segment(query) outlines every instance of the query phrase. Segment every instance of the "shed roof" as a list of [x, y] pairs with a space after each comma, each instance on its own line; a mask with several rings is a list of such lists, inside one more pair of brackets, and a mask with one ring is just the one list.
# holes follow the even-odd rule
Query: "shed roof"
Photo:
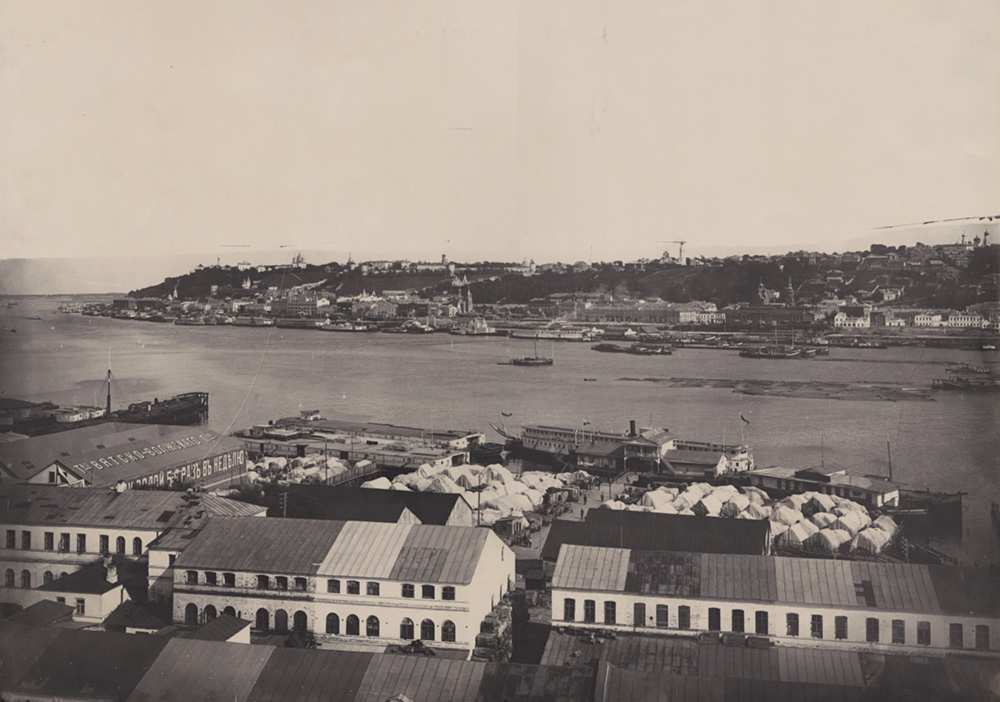
[[569, 544], [656, 550], [725, 553], [764, 554], [768, 547], [769, 523], [765, 520], [731, 520], [715, 518], [628, 511], [590, 510], [584, 522], [565, 520], [554, 520], [541, 553], [543, 559], [553, 561], [558, 557], [559, 547], [564, 543]]
[[127, 698], [129, 702], [178, 701], [186, 700], [199, 701], [204, 700], [245, 699], [274, 649], [268, 646], [256, 646], [175, 638], [168, 640], [161, 653]]
[[581, 546], [567, 544], [562, 547], [552, 580], [552, 588], [604, 591], [620, 591], [674, 596], [843, 607], [1000, 617], [1000, 583], [990, 579], [987, 570], [960, 566], [924, 565], [707, 553], [689, 554]]
[[250, 627], [252, 623], [225, 613], [192, 631], [186, 631], [178, 634], [178, 638], [184, 638], [205, 641], [217, 641], [226, 642], [240, 632]]
[[72, 616], [74, 608], [64, 603], [60, 603], [53, 600], [40, 600], [8, 617], [8, 621], [35, 626], [47, 626], [53, 623]]

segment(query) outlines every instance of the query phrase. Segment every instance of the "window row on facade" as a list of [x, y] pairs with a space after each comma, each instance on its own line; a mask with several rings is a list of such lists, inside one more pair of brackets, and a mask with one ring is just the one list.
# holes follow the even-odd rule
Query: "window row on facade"
[[[260, 574], [255, 576], [256, 589], [269, 590], [307, 592], [309, 588], [308, 577], [275, 576]], [[194, 570], [186, 570], [184, 578], [185, 584], [231, 587], [236, 587], [236, 574], [227, 572], [221, 574], [212, 571], [202, 572]], [[362, 581], [354, 580], [326, 579], [326, 592], [332, 594], [362, 595]], [[417, 597], [417, 585], [403, 582], [400, 587], [399, 597], [413, 599]], [[373, 581], [363, 582], [365, 595], [377, 597], [381, 595], [381, 583]], [[420, 586], [420, 598], [425, 599], [437, 599], [437, 588], [433, 585], [424, 584]], [[456, 600], [456, 590], [454, 586], [441, 586], [440, 599], [451, 601]]]
[[[889, 632], [881, 632], [881, 619], [869, 616], [865, 621], [865, 641], [869, 643], [889, 643], [903, 645], [910, 643], [906, 622], [901, 619], [891, 619]], [[727, 628], [723, 630], [722, 609], [713, 607], [708, 609], [708, 631], [746, 633], [747, 611], [742, 609], [731, 609]], [[563, 619], [568, 622], [598, 623], [597, 617], [598, 601], [590, 599], [583, 600], [582, 616], [578, 620], [577, 599], [565, 598], [563, 602]], [[780, 633], [772, 625], [768, 611], [758, 609], [754, 614], [752, 634], [769, 635]], [[821, 639], [825, 637], [824, 622], [831, 617], [813, 613], [808, 620], [810, 638]], [[949, 626], [949, 648], [964, 648], [965, 629], [962, 623], [951, 622]], [[840, 640], [850, 639], [848, 616], [833, 616], [833, 639]], [[990, 625], [975, 625], [975, 649], [990, 650]], [[931, 646], [931, 622], [918, 620], [915, 628], [916, 644]], [[798, 613], [787, 613], [785, 617], [784, 636], [800, 637], [800, 617]], [[691, 630], [691, 607], [681, 604], [677, 608], [676, 629]], [[657, 604], [655, 608], [654, 628], [669, 629], [669, 605]], [[603, 624], [614, 625], [618, 624], [617, 601], [603, 601]], [[648, 625], [645, 603], [634, 603], [632, 623], [634, 628], [644, 628]]]
[[[258, 608], [254, 618], [254, 627], [259, 632], [288, 633], [292, 631], [308, 632], [312, 630], [307, 613], [301, 610], [295, 611], [292, 615], [290, 630], [288, 613], [283, 609], [276, 610], [273, 615], [266, 608]], [[411, 618], [402, 618], [399, 627], [399, 640], [414, 640], [418, 631], [423, 641], [435, 641], [439, 635], [442, 642], [456, 642], [456, 624], [450, 620], [443, 621], [439, 627], [432, 619], [423, 619], [419, 625], [419, 630]], [[362, 636], [362, 621], [359, 616], [352, 614], [343, 619], [336, 613], [326, 614], [324, 633], [329, 635]], [[215, 620], [219, 613], [215, 606], [208, 604], [201, 611], [195, 603], [189, 603], [184, 609], [184, 623], [189, 626], [195, 626]], [[364, 637], [379, 638], [383, 636], [381, 622], [377, 616], [371, 615], [364, 620]], [[231, 606], [226, 606], [221, 613], [237, 616], [235, 609]]]
[[[43, 550], [64, 553], [71, 553], [72, 539], [73, 534], [66, 532], [59, 533], [57, 542], [55, 532], [43, 532]], [[102, 554], [112, 554], [111, 548], [110, 535], [98, 535], [98, 552]], [[77, 532], [75, 541], [76, 553], [88, 553], [87, 534]], [[32, 532], [24, 529], [21, 533], [20, 550], [32, 550]], [[17, 531], [9, 528], [6, 532], [6, 549], [17, 549]], [[122, 555], [127, 554], [127, 541], [125, 537], [119, 536], [115, 540], [115, 548], [114, 553]], [[141, 538], [136, 537], [132, 539], [132, 556], [142, 556], [143, 546]]]
[[[22, 570], [19, 578], [13, 569], [8, 568], [5, 572], [4, 587], [11, 588], [17, 587], [18, 580], [21, 588], [32, 588], [31, 577], [31, 572], [27, 570]], [[45, 571], [43, 574], [43, 584], [47, 585], [55, 579], [53, 571]], [[65, 577], [67, 574], [64, 570], [59, 577]]]

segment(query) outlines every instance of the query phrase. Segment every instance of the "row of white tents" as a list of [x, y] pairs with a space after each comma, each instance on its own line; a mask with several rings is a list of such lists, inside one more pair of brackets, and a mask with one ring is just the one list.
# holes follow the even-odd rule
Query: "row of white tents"
[[248, 482], [255, 483], [271, 478], [277, 478], [285, 482], [296, 483], [321, 482], [346, 472], [351, 467], [346, 462], [336, 458], [328, 458], [324, 460], [320, 455], [315, 457], [287, 459], [283, 457], [271, 457], [263, 459], [259, 463], [247, 462], [246, 467], [246, 478]]
[[536, 511], [542, 506], [546, 492], [552, 488], [560, 488], [590, 481], [591, 477], [585, 470], [555, 474], [536, 471], [531, 471], [515, 475], [502, 465], [494, 464], [488, 466], [468, 465], [450, 466], [441, 468], [423, 464], [417, 471], [397, 476], [392, 480], [382, 477], [362, 483], [363, 488], [458, 494], [462, 495], [471, 506], [481, 513], [475, 517], [481, 524], [490, 526], [500, 519]]
[[627, 504], [618, 500], [607, 500], [600, 507], [615, 510], [645, 511], [658, 513], [761, 520], [769, 519], [772, 538], [777, 545], [834, 554], [846, 549], [872, 554], [879, 553], [889, 544], [896, 530], [896, 525], [890, 517], [883, 515], [873, 522], [864, 506], [846, 498], [815, 492], [794, 494], [776, 502], [772, 501], [765, 492], [756, 487], [714, 486], [707, 483], [695, 483], [683, 489], [662, 486], [644, 493], [636, 504]]

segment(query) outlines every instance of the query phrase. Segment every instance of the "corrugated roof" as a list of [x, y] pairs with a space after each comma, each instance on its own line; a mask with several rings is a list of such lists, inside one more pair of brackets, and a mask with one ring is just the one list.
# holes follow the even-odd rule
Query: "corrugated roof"
[[629, 566], [629, 551], [624, 549], [611, 549], [567, 544], [562, 546], [552, 581], [552, 588], [589, 589], [603, 591], [623, 591], [627, 581]]
[[294, 519], [221, 517], [211, 519], [179, 556], [175, 565], [180, 568], [210, 568], [220, 570], [315, 574], [345, 524], [341, 522]]
[[339, 538], [330, 547], [316, 572], [322, 575], [341, 576], [348, 575], [371, 578], [388, 578], [413, 525], [405, 525], [365, 522], [344, 522]]
[[41, 600], [9, 616], [7, 621], [34, 626], [47, 626], [62, 619], [71, 618], [75, 608], [68, 605], [51, 600]]
[[178, 701], [192, 701], [241, 700], [246, 698], [271, 654], [275, 649], [268, 646], [256, 646], [175, 638], [170, 639], [156, 660], [127, 698], [129, 702]]
[[[990, 579], [988, 570], [956, 566], [932, 566], [870, 562], [704, 553], [694, 557], [701, 564], [693, 571], [689, 557], [675, 552], [646, 552], [637, 550], [563, 545], [551, 586], [597, 591], [622, 590], [655, 594], [673, 594], [729, 600], [821, 605], [904, 611], [996, 616], [1000, 613], [1000, 583]], [[608, 586], [616, 582], [611, 574], [623, 562], [630, 573], [628, 585]]]
[[125, 701], [167, 644], [169, 638], [77, 630], [65, 630], [37, 658], [21, 678], [14, 691], [29, 695], [75, 698], [101, 698]]
[[423, 525], [410, 530], [390, 573], [390, 578], [396, 580], [414, 580], [422, 582], [440, 582], [469, 583], [473, 578], [479, 558], [490, 532], [486, 529], [474, 528], [462, 528], [428, 525]]
[[333, 699], [342, 702], [352, 702], [375, 654], [371, 653], [276, 648], [260, 673], [256, 683], [245, 698], [249, 702], [328, 702]]
[[[143, 458], [115, 465], [110, 461], [108, 466], [87, 472], [91, 479], [98, 484], [113, 484], [120, 479], [127, 480], [171, 467], [187, 464], [243, 447], [241, 441], [201, 427], [120, 423], [110, 422], [31, 438], [0, 445], [0, 467], [16, 480], [29, 480], [54, 462], [59, 461], [66, 466], [113, 457], [126, 451], [134, 453], [151, 449]], [[152, 448], [166, 443], [187, 439], [197, 440], [197, 445], [157, 454]]]
[[541, 553], [543, 560], [555, 561], [562, 543], [581, 545], [638, 549], [720, 553], [764, 554], [767, 550], [770, 526], [767, 520], [736, 520], [639, 512], [596, 509], [588, 511], [585, 522], [565, 520], [553, 521]]

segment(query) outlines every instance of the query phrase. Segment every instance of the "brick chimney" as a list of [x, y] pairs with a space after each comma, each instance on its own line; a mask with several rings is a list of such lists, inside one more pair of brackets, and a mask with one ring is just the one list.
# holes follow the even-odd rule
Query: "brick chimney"
[[114, 562], [112, 556], [104, 556], [104, 566], [106, 570], [108, 583], [118, 584], [117, 566]]

